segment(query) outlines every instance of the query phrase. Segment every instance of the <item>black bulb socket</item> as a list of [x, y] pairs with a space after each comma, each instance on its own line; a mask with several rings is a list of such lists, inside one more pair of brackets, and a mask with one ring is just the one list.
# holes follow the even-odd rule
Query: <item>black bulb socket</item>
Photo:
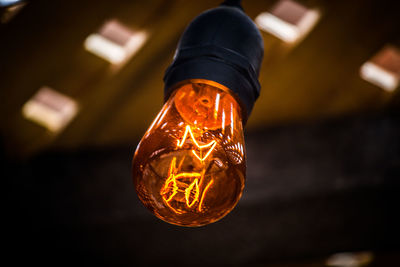
[[174, 90], [176, 84], [186, 80], [195, 79], [204, 79], [213, 81], [228, 87], [236, 96], [242, 108], [244, 123], [246, 122], [260, 93], [260, 86], [258, 78], [264, 51], [263, 39], [258, 29], [254, 23], [244, 12], [240, 6], [232, 6], [222, 5], [218, 7], [204, 12], [195, 18], [188, 26], [184, 32], [180, 40], [172, 63], [166, 71], [164, 78], [165, 86], [164, 93], [166, 101]]

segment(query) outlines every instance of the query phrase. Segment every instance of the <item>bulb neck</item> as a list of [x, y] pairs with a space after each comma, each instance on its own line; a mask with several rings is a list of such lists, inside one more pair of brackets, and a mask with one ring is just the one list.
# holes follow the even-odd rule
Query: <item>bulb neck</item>
[[201, 14], [191, 22], [180, 39], [172, 64], [167, 69], [164, 77], [165, 87], [165, 98], [167, 100], [176, 87], [175, 85], [183, 81], [193, 79], [203, 79], [216, 82], [230, 89], [235, 95], [239, 103], [242, 107], [243, 119], [245, 124], [250, 114], [255, 102], [259, 95], [260, 87], [258, 76], [263, 56], [263, 41], [260, 32], [251, 20], [240, 8], [228, 6], [222, 6], [209, 10]]

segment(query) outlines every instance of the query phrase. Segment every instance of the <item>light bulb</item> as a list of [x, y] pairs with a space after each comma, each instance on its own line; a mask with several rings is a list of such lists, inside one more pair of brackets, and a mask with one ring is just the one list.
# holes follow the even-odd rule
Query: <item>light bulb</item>
[[243, 11], [237, 1], [227, 1], [223, 5], [202, 13], [191, 22], [181, 37], [172, 63], [165, 73], [165, 104], [147, 131], [137, 147], [133, 161], [133, 179], [138, 197], [146, 207], [158, 217], [167, 222], [182, 226], [202, 226], [219, 220], [233, 209], [241, 197], [245, 185], [246, 161], [243, 132], [243, 126], [247, 119], [259, 94], [260, 88], [258, 77], [263, 55], [263, 43], [261, 35], [256, 26]]
[[142, 203], [158, 217], [169, 223], [185, 226], [200, 226], [219, 220], [232, 210], [240, 198], [244, 187], [246, 165], [242, 121], [240, 107], [228, 88], [214, 82], [205, 80], [190, 80], [180, 85], [173, 93], [149, 128], [140, 142], [136, 151], [133, 162], [133, 174], [136, 191]]

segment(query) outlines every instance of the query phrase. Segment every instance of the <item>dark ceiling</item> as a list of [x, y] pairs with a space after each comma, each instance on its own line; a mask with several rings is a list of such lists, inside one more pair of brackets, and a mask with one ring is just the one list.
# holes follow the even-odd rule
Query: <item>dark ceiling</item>
[[[142, 1], [118, 1], [81, 1], [77, 4], [70, 1], [31, 1], [8, 23], [1, 25], [0, 57], [2, 69], [0, 73], [2, 108], [0, 118], [2, 131], [8, 152], [15, 155], [31, 155], [45, 148], [75, 148], [85, 146], [99, 146], [131, 143], [142, 135], [160, 109], [163, 101], [163, 73], [171, 61], [180, 35], [188, 23], [200, 12], [218, 5], [221, 1], [164, 1], [160, 0]], [[312, 32], [298, 46], [291, 46], [264, 32], [265, 55], [260, 75], [262, 91], [247, 125], [247, 131], [295, 122], [312, 121], [355, 114], [375, 112], [390, 109], [399, 109], [399, 92], [389, 93], [361, 79], [359, 75], [360, 66], [387, 43], [398, 44], [400, 34], [398, 18], [399, 1], [332, 1], [310, 0], [301, 2], [310, 7], [317, 8], [321, 11], [322, 17]], [[116, 71], [111, 68], [109, 63], [85, 50], [83, 44], [86, 37], [99, 29], [105, 20], [115, 18], [130, 27], [145, 30], [151, 35], [143, 48], [122, 68]], [[68, 127], [58, 135], [50, 134], [43, 128], [22, 117], [21, 107], [41, 86], [48, 86], [77, 100], [81, 111]], [[249, 1], [243, 1], [244, 9], [253, 20], [258, 14], [271, 8], [275, 1]]]
[[[179, 38], [188, 23], [200, 12], [218, 5], [220, 1], [151, 0], [145, 1], [46, 1], [30, 1], [9, 21], [0, 25], [0, 97], [3, 101], [0, 116], [1, 166], [6, 198], [4, 213], [6, 224], [5, 240], [9, 257], [16, 262], [38, 262], [49, 266], [80, 263], [97, 266], [171, 264], [185, 266], [189, 263], [204, 265], [230, 264], [272, 266], [323, 266], [326, 256], [339, 251], [374, 251], [375, 259], [371, 266], [395, 266], [399, 261], [399, 235], [397, 214], [400, 191], [400, 89], [390, 93], [361, 79], [359, 74], [360, 66], [388, 43], [400, 46], [399, 1], [379, 0], [358, 0], [340, 1], [306, 0], [297, 2], [320, 9], [322, 16], [317, 25], [303, 41], [296, 45], [289, 45], [264, 32], [265, 55], [260, 75], [261, 93], [246, 127], [248, 166], [246, 188], [238, 207], [224, 219], [209, 226], [193, 229], [181, 228], [164, 223], [145, 210], [135, 195], [130, 174], [130, 162], [137, 143], [163, 104], [163, 74], [172, 59]], [[88, 35], [98, 30], [105, 21], [114, 18], [131, 28], [144, 29], [150, 34], [147, 42], [127, 64], [117, 70], [106, 61], [86, 51], [83, 44]], [[48, 86], [77, 100], [81, 109], [74, 119], [62, 132], [55, 134], [22, 116], [21, 107], [43, 86]], [[243, 7], [252, 19], [273, 6], [277, 1], [243, 0]]]

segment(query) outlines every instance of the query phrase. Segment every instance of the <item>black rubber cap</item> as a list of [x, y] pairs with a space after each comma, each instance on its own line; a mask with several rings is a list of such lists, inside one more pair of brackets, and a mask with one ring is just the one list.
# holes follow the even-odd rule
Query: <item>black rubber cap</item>
[[260, 91], [260, 85], [258, 79], [259, 72], [263, 56], [263, 41], [260, 33], [253, 21], [245, 14], [241, 8], [221, 5], [221, 6], [204, 12], [194, 19], [185, 30], [180, 40], [172, 63], [167, 69], [164, 77], [165, 87], [165, 99], [166, 101], [174, 89], [174, 85], [182, 81], [190, 79], [205, 79], [214, 81], [227, 87], [233, 91], [240, 100], [244, 115], [244, 122], [246, 122]]

